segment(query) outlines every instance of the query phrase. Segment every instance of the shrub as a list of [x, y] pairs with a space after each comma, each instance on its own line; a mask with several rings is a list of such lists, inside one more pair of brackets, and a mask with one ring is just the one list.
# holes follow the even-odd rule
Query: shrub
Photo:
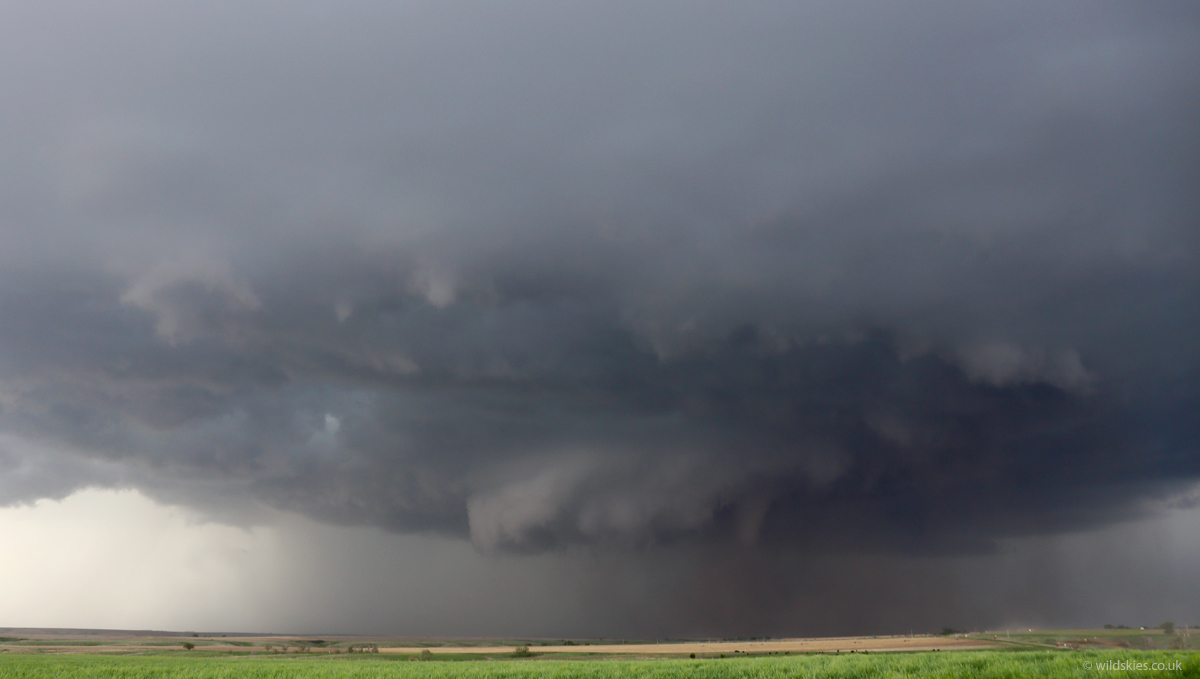
[[182, 645], [184, 649], [189, 651], [195, 648], [194, 644], [190, 642], [184, 642]]
[[423, 649], [419, 655], [421, 661], [428, 661], [432, 660], [432, 652], [428, 649]]
[[528, 647], [529, 646], [520, 646], [515, 648], [514, 652], [512, 654], [513, 657], [525, 658], [533, 656]]

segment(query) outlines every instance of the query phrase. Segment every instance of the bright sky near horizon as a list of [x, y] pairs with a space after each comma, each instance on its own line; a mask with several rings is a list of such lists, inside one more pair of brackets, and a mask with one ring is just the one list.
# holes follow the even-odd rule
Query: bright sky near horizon
[[[515, 569], [531, 574], [546, 570], [536, 559], [486, 567], [468, 544], [444, 539], [399, 536], [374, 529], [340, 529], [275, 512], [262, 526], [232, 526], [214, 522], [184, 507], [160, 505], [135, 490], [84, 489], [62, 500], [40, 500], [30, 505], [0, 508], [0, 535], [4, 536], [6, 557], [0, 561], [0, 579], [20, 586], [5, 587], [0, 595], [3, 626], [268, 632], [380, 633], [394, 628], [412, 634], [500, 634], [512, 613], [561, 595], [512, 577]], [[545, 634], [571, 610], [571, 601], [561, 600], [546, 614]]]

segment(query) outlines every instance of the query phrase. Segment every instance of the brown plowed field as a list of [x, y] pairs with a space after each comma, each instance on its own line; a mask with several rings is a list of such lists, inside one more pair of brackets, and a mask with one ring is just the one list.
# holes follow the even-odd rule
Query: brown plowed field
[[[832, 653], [837, 652], [963, 650], [996, 648], [1006, 644], [989, 640], [935, 636], [880, 636], [862, 637], [802, 638], [777, 640], [607, 644], [597, 643], [562, 645], [531, 645], [529, 650], [536, 654], [648, 656], [686, 656], [693, 653], [702, 657], [741, 653], [758, 655], [772, 653]], [[159, 636], [152, 633], [127, 633], [100, 631], [57, 631], [0, 629], [10, 640], [0, 642], [0, 653], [128, 654], [146, 652], [182, 652], [181, 644], [194, 641], [197, 651], [227, 653], [264, 652], [268, 643], [277, 648], [286, 643], [294, 654], [298, 644], [310, 636], [263, 636], [239, 635], [231, 638], [181, 635]], [[502, 645], [481, 640], [464, 643], [447, 640], [374, 637], [324, 636], [327, 644], [309, 645], [308, 653], [321, 654], [345, 651], [344, 647], [351, 643], [375, 643], [380, 652], [415, 655], [426, 649], [437, 654], [508, 655], [516, 649], [513, 645]]]
[[[548, 646], [534, 646], [529, 649], [536, 653], [651, 655], [686, 655], [692, 653], [700, 655], [732, 654], [736, 652], [757, 654], [791, 652], [809, 653], [826, 652], [966, 650], [998, 648], [1003, 644], [974, 639], [939, 637], [849, 637], [845, 638], [823, 638], [742, 642], [686, 642], [682, 643]], [[466, 653], [489, 654], [508, 653], [514, 650], [512, 646], [468, 646], [464, 647], [436, 647], [427, 649], [435, 653]], [[419, 653], [423, 647], [380, 647], [380, 653]]]

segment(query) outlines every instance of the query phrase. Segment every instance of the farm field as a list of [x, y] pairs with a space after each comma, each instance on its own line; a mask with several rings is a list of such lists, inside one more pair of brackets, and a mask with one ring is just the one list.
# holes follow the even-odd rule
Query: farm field
[[1200, 633], [1190, 629], [1177, 630], [1175, 634], [1165, 635], [1161, 629], [1093, 629], [1089, 630], [1033, 630], [1017, 632], [990, 632], [983, 634], [973, 634], [968, 636], [978, 639], [989, 639], [1018, 646], [1037, 647], [1053, 647], [1077, 650], [1123, 649], [1150, 650], [1200, 650]]
[[[0, 628], [0, 654], [69, 653], [134, 655], [184, 653], [193, 655], [336, 654], [362, 650], [394, 655], [416, 655], [427, 648], [440, 656], [459, 659], [508, 657], [517, 646], [525, 646], [540, 656], [567, 657], [610, 655], [629, 657], [717, 657], [724, 655], [764, 655], [788, 653], [818, 653], [993, 650], [1010, 649], [1043, 650], [1200, 650], [1200, 634], [1186, 628], [1168, 636], [1159, 629], [1110, 629], [994, 631], [952, 635], [907, 635], [778, 639], [700, 640], [613, 640], [426, 638], [339, 636], [309, 637], [293, 635], [206, 634], [93, 630], [56, 630]], [[191, 644], [192, 650], [184, 651], [184, 644]]]
[[[272, 678], [343, 677], [360, 679], [416, 677], [482, 679], [582, 678], [651, 677], [658, 679], [694, 677], [715, 679], [817, 677], [844, 678], [868, 676], [883, 679], [906, 677], [976, 677], [980, 678], [1113, 676], [1118, 677], [1200, 677], [1200, 655], [1189, 652], [1155, 651], [1091, 651], [1087, 652], [1007, 651], [965, 651], [954, 653], [895, 653], [740, 657], [720, 659], [604, 659], [588, 661], [552, 660], [476, 660], [461, 662], [396, 662], [400, 657], [385, 655], [192, 657], [64, 655], [0, 655], [0, 676], [15, 679], [97, 679], [104, 677], [151, 679], [174, 677], [185, 679]], [[1109, 670], [1102, 663], [1138, 664], [1147, 669]]]
[[73, 634], [21, 633], [14, 631], [0, 635], [0, 653], [160, 654], [164, 652], [183, 652], [183, 644], [191, 644], [190, 654], [338, 654], [363, 649], [389, 655], [415, 655], [426, 649], [445, 655], [473, 657], [501, 657], [510, 655], [518, 646], [525, 646], [539, 655], [572, 656], [618, 655], [627, 657], [700, 656], [765, 655], [787, 653], [822, 653], [981, 650], [1010, 647], [1012, 643], [985, 638], [938, 636], [891, 636], [778, 639], [649, 642], [600, 640], [577, 641], [536, 639], [530, 640], [457, 639], [450, 640], [328, 636], [323, 638], [288, 636], [154, 636], [130, 634], [78, 633]]
[[[886, 637], [854, 637], [749, 641], [692, 641], [665, 643], [633, 643], [611, 644], [591, 642], [586, 646], [574, 645], [536, 645], [529, 647], [538, 653], [555, 654], [613, 654], [638, 656], [713, 655], [738, 653], [755, 655], [785, 653], [846, 653], [852, 651], [891, 651], [977, 650], [998, 648], [1002, 643], [983, 639], [935, 637]], [[511, 647], [490, 646], [486, 647], [442, 647], [437, 650], [443, 653], [503, 653], [513, 651]], [[418, 653], [422, 647], [408, 646], [380, 647], [380, 652], [399, 653]]]
[[427, 648], [442, 654], [477, 656], [507, 656], [521, 644], [540, 654], [568, 655], [683, 656], [691, 654], [711, 656], [742, 654], [761, 655], [784, 653], [848, 653], [855, 651], [977, 650], [1003, 648], [1010, 644], [982, 638], [931, 636], [836, 637], [792, 639], [756, 639], [752, 641], [677, 641], [660, 643], [595, 641], [575, 642], [533, 639], [402, 639], [379, 637], [342, 637], [248, 636], [235, 638], [215, 636], [176, 636], [172, 637], [75, 633], [68, 635], [6, 632], [9, 636], [0, 636], [0, 653], [117, 654], [143, 654], [182, 650], [182, 644], [192, 644], [192, 654], [252, 654], [267, 653], [336, 654], [363, 647], [381, 654], [414, 655]]
[[[778, 677], [1030, 677], [1145, 676], [1200, 677], [1199, 636], [1186, 629], [1170, 636], [1161, 630], [1024, 630], [936, 636], [931, 635], [671, 642], [541, 639], [455, 639], [333, 636], [311, 637], [271, 635], [0, 629], [0, 677], [17, 679], [117, 677], [147, 679], [174, 677], [193, 679], [248, 677], [296, 678], [319, 677], [460, 677], [485, 679], [651, 677], [771, 678]], [[526, 646], [528, 655], [513, 653]]]

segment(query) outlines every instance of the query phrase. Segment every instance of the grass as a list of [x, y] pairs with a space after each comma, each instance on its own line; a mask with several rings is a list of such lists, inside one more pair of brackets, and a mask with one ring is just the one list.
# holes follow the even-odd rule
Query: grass
[[[449, 679], [613, 679], [629, 677], [652, 679], [795, 679], [811, 677], [893, 679], [916, 677], [977, 677], [981, 679], [1013, 679], [1017, 677], [1200, 677], [1200, 654], [1186, 652], [1121, 650], [1073, 652], [1024, 651], [985, 651], [854, 654], [690, 660], [505, 660], [450, 662], [397, 662], [402, 659], [385, 654], [357, 656], [200, 657], [48, 655], [0, 654], [0, 675], [8, 679], [157, 679], [161, 678], [196, 679], [303, 679], [321, 677], [336, 679], [412, 678]], [[1099, 670], [1096, 662], [1123, 661], [1146, 663], [1182, 663], [1181, 671], [1141, 671]]]
[[971, 638], [1004, 642], [1015, 646], [1036, 647], [1056, 647], [1061, 645], [1074, 650], [1128, 649], [1133, 650], [1200, 650], [1200, 634], [1195, 630], [1177, 630], [1175, 634], [1165, 634], [1161, 629], [1123, 629], [1083, 629], [1079, 630], [1039, 630], [1015, 632], [992, 632], [969, 634]]

